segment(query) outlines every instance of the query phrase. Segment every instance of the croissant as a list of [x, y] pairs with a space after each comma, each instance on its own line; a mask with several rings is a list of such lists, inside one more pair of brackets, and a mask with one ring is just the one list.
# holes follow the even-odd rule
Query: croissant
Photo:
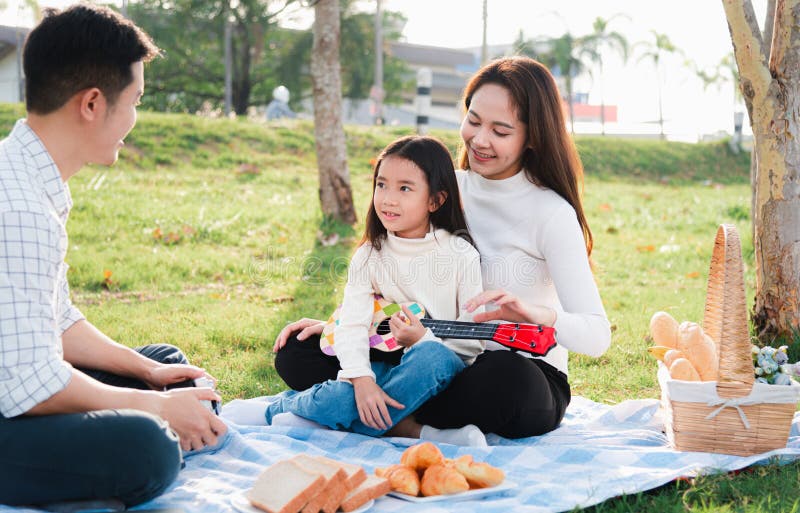
[[428, 467], [425, 471], [421, 481], [420, 489], [423, 496], [446, 495], [468, 491], [470, 487], [465, 477], [454, 468], [439, 464]]
[[430, 442], [426, 442], [409, 447], [404, 451], [401, 457], [400, 463], [421, 472], [433, 465], [442, 464], [444, 461], [444, 456], [436, 445]]
[[405, 465], [394, 465], [384, 468], [376, 468], [375, 473], [380, 477], [384, 477], [389, 480], [392, 490], [413, 496], [418, 496], [420, 491], [420, 479], [417, 471], [410, 467]]
[[505, 476], [502, 470], [487, 463], [483, 462], [479, 463], [473, 461], [472, 455], [464, 455], [454, 460], [455, 469], [466, 478], [467, 481], [472, 488], [486, 488], [496, 486], [503, 482]]

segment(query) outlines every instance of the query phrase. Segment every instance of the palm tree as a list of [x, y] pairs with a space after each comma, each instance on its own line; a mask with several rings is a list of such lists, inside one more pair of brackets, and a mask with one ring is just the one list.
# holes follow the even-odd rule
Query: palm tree
[[660, 71], [660, 64], [663, 56], [667, 54], [682, 53], [669, 39], [667, 35], [659, 33], [654, 30], [650, 30], [655, 40], [637, 43], [637, 46], [642, 46], [644, 49], [637, 62], [647, 59], [651, 59], [656, 69], [659, 120], [660, 130], [660, 134], [661, 140], [665, 138], [663, 123], [663, 118], [662, 97]]
[[571, 33], [567, 32], [560, 37], [551, 39], [545, 41], [548, 48], [546, 52], [538, 56], [544, 64], [551, 68], [554, 72], [563, 76], [565, 85], [569, 115], [571, 133], [574, 135], [574, 125], [573, 92], [572, 79], [584, 71], [588, 71], [578, 55], [585, 51], [581, 46], [582, 43], [581, 38], [575, 38]]
[[572, 79], [584, 72], [587, 71], [583, 63], [577, 56], [582, 50], [580, 46], [581, 38], [574, 37], [568, 32], [559, 37], [543, 39], [525, 39], [525, 34], [520, 30], [513, 45], [515, 55], [525, 55], [537, 60], [549, 68], [554, 74], [564, 77], [564, 92], [566, 93], [567, 105], [569, 109], [569, 117], [570, 131], [575, 135], [575, 118], [573, 106], [573, 100]]
[[606, 19], [597, 16], [593, 24], [593, 32], [582, 38], [583, 51], [590, 61], [598, 65], [599, 72], [601, 103], [601, 134], [605, 135], [605, 108], [603, 89], [603, 57], [607, 50], [612, 50], [617, 52], [622, 57], [623, 62], [627, 61], [629, 45], [627, 40], [623, 35], [616, 31], [610, 31], [608, 25], [616, 18], [624, 16], [625, 15], [618, 14]]

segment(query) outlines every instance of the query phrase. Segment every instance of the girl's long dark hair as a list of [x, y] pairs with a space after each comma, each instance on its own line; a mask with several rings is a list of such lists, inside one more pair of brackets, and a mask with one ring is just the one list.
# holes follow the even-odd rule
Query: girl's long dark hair
[[[443, 191], [446, 197], [438, 209], [430, 214], [431, 223], [436, 228], [442, 228], [472, 243], [464, 215], [452, 158], [448, 149], [436, 138], [425, 136], [406, 136], [391, 142], [378, 156], [373, 175], [373, 198], [377, 178], [382, 162], [389, 156], [403, 158], [415, 164], [425, 175], [432, 199], [436, 197]], [[378, 217], [373, 202], [370, 202], [362, 244], [369, 242], [378, 251], [387, 235], [387, 231]]]
[[[474, 93], [482, 86], [488, 83], [500, 85], [509, 91], [517, 112], [518, 119], [528, 127], [527, 142], [522, 161], [522, 166], [529, 180], [533, 183], [553, 190], [568, 202], [574, 208], [585, 239], [587, 255], [591, 255], [594, 240], [582, 206], [583, 167], [572, 139], [567, 132], [562, 107], [561, 97], [554, 79], [548, 69], [538, 61], [525, 57], [509, 57], [493, 61], [481, 68], [469, 82], [464, 92], [464, 108], [468, 111]], [[467, 149], [462, 146], [459, 158], [461, 169], [469, 169]]]

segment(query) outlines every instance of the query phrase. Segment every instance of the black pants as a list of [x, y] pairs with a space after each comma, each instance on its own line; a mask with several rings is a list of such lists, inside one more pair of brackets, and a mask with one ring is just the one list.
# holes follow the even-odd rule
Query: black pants
[[[527, 358], [510, 351], [487, 351], [478, 356], [475, 362], [456, 377], [447, 389], [424, 404], [414, 415], [418, 422], [438, 428], [457, 428], [472, 423], [486, 433], [494, 433], [511, 439], [544, 434], [556, 428], [562, 419], [571, 397], [566, 375], [541, 360]], [[279, 375], [293, 390], [303, 390], [328, 379], [335, 379], [340, 368], [337, 357], [325, 355], [320, 349], [318, 336], [299, 341], [293, 335], [276, 355], [275, 366]], [[399, 355], [371, 350], [371, 358], [385, 360], [393, 358], [399, 359]]]
[[[76, 500], [117, 499], [130, 506], [144, 502], [158, 496], [174, 481], [182, 465], [182, 455], [178, 438], [163, 419], [138, 410], [102, 410], [83, 413], [42, 416], [20, 416], [10, 419], [0, 418], [0, 504], [15, 505], [40, 504]], [[188, 363], [179, 349], [168, 345], [151, 345], [138, 348], [138, 352], [152, 359], [166, 363]], [[106, 384], [144, 389], [148, 387], [143, 382], [93, 370], [81, 370]]]

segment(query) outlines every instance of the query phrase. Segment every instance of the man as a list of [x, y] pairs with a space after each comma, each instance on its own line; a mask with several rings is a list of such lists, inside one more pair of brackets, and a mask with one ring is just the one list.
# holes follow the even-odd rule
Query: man
[[288, 103], [290, 98], [290, 92], [285, 86], [281, 85], [273, 89], [273, 100], [267, 105], [266, 112], [266, 118], [268, 121], [282, 118], [295, 118], [296, 114], [290, 107]]
[[194, 450], [218, 443], [226, 430], [225, 424], [203, 405], [202, 400], [221, 400], [210, 388], [188, 388], [194, 379], [206, 376], [202, 369], [189, 365], [176, 347], [161, 345], [132, 350], [111, 340], [86, 320], [70, 301], [64, 259], [67, 249], [66, 223], [72, 203], [67, 181], [87, 163], [113, 165], [127, 135], [135, 124], [137, 104], [144, 91], [143, 66], [160, 52], [138, 27], [107, 8], [77, 5], [61, 11], [48, 11], [40, 24], [29, 33], [24, 50], [27, 119], [20, 120], [0, 146], [0, 448], [0, 504], [12, 505], [112, 498], [129, 506], [157, 497], [173, 481], [182, 465], [181, 450]]

